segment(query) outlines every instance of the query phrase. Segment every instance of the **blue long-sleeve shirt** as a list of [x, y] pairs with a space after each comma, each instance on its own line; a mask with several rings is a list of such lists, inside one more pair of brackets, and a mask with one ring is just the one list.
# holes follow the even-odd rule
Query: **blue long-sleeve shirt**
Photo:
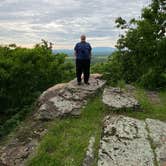
[[75, 47], [74, 48], [74, 49], [76, 53], [76, 59], [90, 59], [91, 53], [92, 48], [90, 44], [86, 42], [81, 42], [77, 43]]

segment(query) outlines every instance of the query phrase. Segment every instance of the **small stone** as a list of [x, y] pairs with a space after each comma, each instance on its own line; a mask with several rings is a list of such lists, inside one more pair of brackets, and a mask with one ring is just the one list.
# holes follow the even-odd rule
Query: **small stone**
[[82, 166], [92, 166], [93, 165], [94, 157], [94, 151], [95, 137], [91, 137], [89, 141], [88, 150], [87, 148], [86, 156], [83, 162]]

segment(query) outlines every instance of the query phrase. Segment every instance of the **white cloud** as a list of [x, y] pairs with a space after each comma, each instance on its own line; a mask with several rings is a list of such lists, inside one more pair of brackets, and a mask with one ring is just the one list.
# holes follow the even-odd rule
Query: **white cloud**
[[115, 19], [120, 16], [121, 16], [128, 20], [134, 17], [139, 17], [141, 13], [141, 9], [149, 4], [151, 0], [118, 0], [95, 0], [91, 1], [87, 0], [55, 0], [57, 1], [49, 0], [27, 0], [23, 1], [17, 0], [1, 0], [0, 7], [0, 38], [1, 42], [6, 43], [13, 42], [24, 45], [33, 45], [38, 42], [43, 38], [50, 41], [55, 42], [58, 47], [71, 47], [78, 40], [81, 33], [87, 34], [91, 43], [95, 46], [114, 46], [118, 37], [120, 30], [115, 28]]

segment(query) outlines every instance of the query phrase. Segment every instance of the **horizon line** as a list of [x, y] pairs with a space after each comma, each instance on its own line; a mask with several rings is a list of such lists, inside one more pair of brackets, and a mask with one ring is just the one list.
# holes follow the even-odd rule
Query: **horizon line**
[[[26, 48], [34, 48], [36, 44], [41, 44], [39, 42], [35, 44], [19, 44], [12, 42], [8, 43], [0, 43], [0, 46], [8, 46], [12, 44], [16, 44], [17, 47]], [[57, 46], [59, 45], [54, 45], [52, 49], [55, 50], [62, 50], [60, 49], [69, 50], [74, 49], [74, 44], [73, 46], [69, 45], [59, 46], [61, 45]], [[111, 48], [117, 48], [115, 46], [109, 45], [105, 45], [101, 44], [103, 45], [97, 45], [93, 46], [92, 44], [92, 48], [104, 47]]]

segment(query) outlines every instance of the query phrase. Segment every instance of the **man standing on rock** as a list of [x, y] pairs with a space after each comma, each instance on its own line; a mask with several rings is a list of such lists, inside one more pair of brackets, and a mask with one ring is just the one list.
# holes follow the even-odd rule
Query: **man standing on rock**
[[83, 35], [81, 37], [81, 42], [77, 43], [74, 49], [74, 53], [76, 60], [76, 73], [78, 85], [81, 85], [81, 80], [82, 82], [81, 78], [83, 72], [84, 75], [84, 83], [88, 85], [89, 85], [90, 68], [91, 55], [92, 55], [91, 53], [92, 49], [90, 44], [86, 42], [86, 37], [87, 36]]

